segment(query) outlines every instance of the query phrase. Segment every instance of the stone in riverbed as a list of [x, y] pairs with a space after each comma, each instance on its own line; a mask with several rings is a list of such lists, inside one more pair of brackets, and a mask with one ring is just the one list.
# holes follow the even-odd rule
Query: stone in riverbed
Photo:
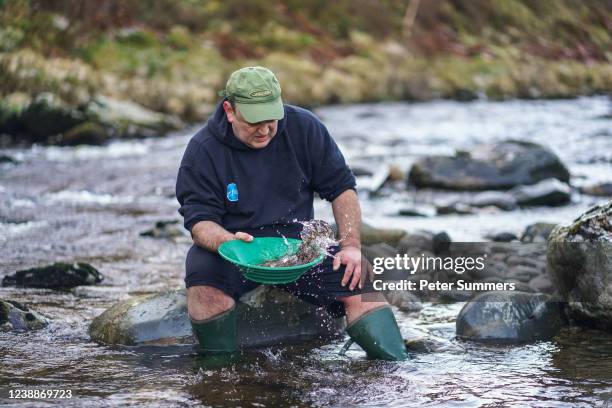
[[501, 231], [502, 232], [491, 233], [493, 234], [489, 234], [485, 237], [487, 238], [494, 242], [510, 242], [518, 240], [518, 238], [515, 234], [511, 232]]
[[612, 197], [612, 182], [605, 182], [603, 183], [597, 184], [583, 187], [580, 189], [581, 193], [594, 196], [608, 197]]
[[438, 205], [436, 209], [438, 215], [448, 215], [453, 214], [466, 215], [470, 215], [476, 212], [474, 208], [464, 203], [454, 202], [455, 203], [444, 204]]
[[109, 139], [108, 133], [108, 129], [98, 123], [92, 122], [86, 122], [75, 126], [62, 134], [57, 144], [69, 146], [84, 145], [98, 145], [103, 143]]
[[491, 206], [493, 206], [506, 211], [510, 211], [515, 209], [518, 207], [517, 202], [513, 195], [505, 192], [495, 191], [486, 191], [476, 194], [470, 199], [468, 204], [473, 207], [481, 208]]
[[512, 291], [500, 291], [480, 294], [466, 304], [459, 313], [456, 323], [457, 335], [460, 339], [483, 342], [520, 343], [551, 339], [564, 324], [562, 304], [547, 295]]
[[463, 351], [462, 348], [448, 340], [417, 330], [403, 330], [404, 341], [407, 351], [414, 353], [429, 353], [447, 351]]
[[456, 190], [495, 190], [511, 188], [518, 185], [536, 183], [547, 178], [555, 178], [564, 182], [569, 182], [569, 171], [556, 155], [548, 149], [535, 143], [509, 140], [505, 142], [478, 146], [469, 153], [463, 152], [453, 157], [437, 156], [431, 156], [418, 160], [411, 168], [408, 179], [410, 183], [418, 187], [429, 187]]
[[524, 243], [543, 243], [547, 241], [549, 236], [551, 232], [557, 225], [557, 224], [542, 222], [538, 222], [527, 226], [525, 230], [522, 234], [520, 240]]
[[567, 300], [570, 314], [574, 321], [606, 330], [612, 332], [612, 200], [606, 204], [593, 207], [578, 218], [570, 226], [558, 226], [550, 234], [547, 250], [548, 270], [551, 280], [563, 299]]
[[[239, 342], [243, 347], [253, 347], [325, 337], [332, 337], [340, 333], [344, 326], [344, 319], [331, 317], [324, 309], [313, 306], [277, 289], [265, 286], [261, 286], [244, 295], [237, 305]], [[146, 344], [169, 345], [194, 343], [191, 326], [187, 313], [185, 290], [178, 290], [169, 292], [138, 296], [114, 305], [92, 321], [89, 330], [91, 338], [95, 341], [107, 344], [140, 345]]]
[[566, 184], [556, 179], [550, 178], [539, 182], [533, 185], [515, 187], [510, 192], [515, 198], [517, 202], [520, 206], [558, 206], [566, 204], [571, 201], [571, 188]]
[[162, 220], [156, 222], [154, 228], [141, 232], [140, 236], [156, 238], [167, 239], [173, 239], [179, 237], [189, 236], [189, 232], [184, 229], [181, 223], [177, 220]]
[[554, 291], [554, 287], [550, 279], [547, 275], [541, 275], [534, 278], [530, 281], [528, 285], [532, 288], [532, 290], [539, 293], [543, 293], [552, 294]]
[[55, 263], [48, 266], [18, 271], [13, 275], [5, 276], [2, 281], [2, 286], [13, 286], [54, 289], [68, 289], [83, 285], [93, 285], [101, 282], [104, 278], [99, 271], [92, 266], [86, 263]]
[[391, 290], [384, 293], [385, 298], [389, 304], [395, 306], [400, 310], [406, 312], [413, 312], [422, 310], [423, 306], [417, 296], [408, 291], [395, 290]]
[[31, 310], [19, 303], [14, 301], [0, 299], [0, 331], [26, 331], [39, 329], [45, 327], [48, 323], [47, 319], [38, 313]]
[[399, 229], [387, 229], [375, 228], [364, 223], [362, 223], [361, 228], [361, 241], [362, 245], [370, 245], [383, 242], [393, 246], [397, 245], [400, 240], [406, 235], [406, 231]]

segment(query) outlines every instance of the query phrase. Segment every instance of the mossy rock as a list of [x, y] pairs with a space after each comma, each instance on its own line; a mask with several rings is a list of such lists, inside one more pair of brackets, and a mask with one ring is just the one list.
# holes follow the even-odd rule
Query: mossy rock
[[61, 133], [83, 122], [86, 118], [83, 112], [73, 109], [57, 96], [51, 93], [43, 93], [38, 95], [32, 100], [31, 104], [20, 113], [18, 120], [25, 132], [33, 142], [44, 141], [50, 136]]
[[5, 276], [2, 281], [2, 286], [12, 286], [56, 289], [66, 289], [84, 285], [93, 285], [101, 282], [103, 278], [99, 271], [92, 266], [86, 263], [56, 263], [47, 266], [18, 271], [13, 275]]
[[[237, 319], [239, 342], [242, 347], [252, 347], [335, 336], [344, 328], [344, 320], [330, 316], [325, 310], [306, 303], [278, 289], [266, 286], [261, 286], [242, 297], [237, 306]], [[192, 327], [187, 313], [185, 289], [138, 296], [115, 304], [93, 320], [89, 329], [92, 340], [106, 344], [141, 345], [164, 345], [193, 344]]]
[[157, 136], [161, 135], [170, 130], [178, 129], [182, 124], [179, 120], [173, 117], [156, 112], [136, 103], [126, 100], [120, 100], [100, 95], [86, 107], [86, 111], [88, 116], [96, 122], [113, 129], [116, 137], [136, 137]]
[[559, 225], [549, 234], [547, 250], [548, 272], [554, 287], [558, 290], [563, 299], [568, 302], [570, 314], [576, 323], [592, 326], [612, 332], [612, 200], [605, 204], [593, 207], [575, 220], [572, 224], [564, 226]]
[[62, 134], [59, 140], [59, 144], [72, 146], [85, 144], [90, 145], [98, 145], [107, 141], [111, 133], [108, 129], [100, 124], [93, 122], [85, 122], [74, 127]]
[[10, 300], [4, 300], [0, 299], [0, 331], [27, 331], [40, 329], [46, 326], [48, 323], [47, 319], [38, 313], [26, 307], [18, 302]]

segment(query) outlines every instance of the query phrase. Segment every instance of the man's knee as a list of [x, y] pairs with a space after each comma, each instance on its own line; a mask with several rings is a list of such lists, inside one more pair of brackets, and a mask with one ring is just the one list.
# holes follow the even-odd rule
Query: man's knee
[[235, 305], [234, 299], [223, 291], [211, 286], [193, 286], [187, 289], [187, 305], [190, 318], [194, 320], [204, 320], [209, 319], [229, 310]]
[[336, 299], [343, 303], [346, 312], [347, 320], [349, 324], [360, 317], [364, 314], [372, 310], [387, 306], [389, 305], [383, 296], [370, 297], [366, 300], [362, 299], [362, 295], [355, 295], [351, 296], [343, 297]]

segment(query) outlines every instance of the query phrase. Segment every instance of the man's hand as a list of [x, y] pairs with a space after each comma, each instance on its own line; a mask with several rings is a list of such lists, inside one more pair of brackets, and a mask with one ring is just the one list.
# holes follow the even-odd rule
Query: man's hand
[[234, 235], [235, 239], [241, 240], [246, 242], [250, 242], [254, 240], [253, 236], [247, 233], [243, 232], [236, 232]]
[[226, 230], [217, 223], [210, 221], [200, 221], [193, 226], [191, 232], [194, 243], [203, 248], [213, 252], [217, 252], [220, 245], [227, 241], [239, 239], [246, 242], [250, 242], [253, 240], [253, 236], [244, 232], [240, 232], [232, 233]]
[[358, 247], [346, 246], [339, 251], [335, 256], [333, 263], [333, 270], [338, 270], [341, 264], [347, 265], [341, 283], [343, 287], [350, 281], [349, 289], [352, 291], [359, 283], [359, 289], [363, 288], [363, 283], [361, 279], [362, 269], [361, 263], [362, 259], [361, 256], [361, 251]]

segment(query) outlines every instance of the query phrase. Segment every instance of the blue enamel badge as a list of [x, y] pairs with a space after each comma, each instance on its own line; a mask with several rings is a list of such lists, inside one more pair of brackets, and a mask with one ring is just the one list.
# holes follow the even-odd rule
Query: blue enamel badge
[[229, 183], [227, 186], [227, 191], [226, 195], [228, 200], [234, 202], [238, 201], [238, 197], [239, 198], [237, 185], [234, 183]]

